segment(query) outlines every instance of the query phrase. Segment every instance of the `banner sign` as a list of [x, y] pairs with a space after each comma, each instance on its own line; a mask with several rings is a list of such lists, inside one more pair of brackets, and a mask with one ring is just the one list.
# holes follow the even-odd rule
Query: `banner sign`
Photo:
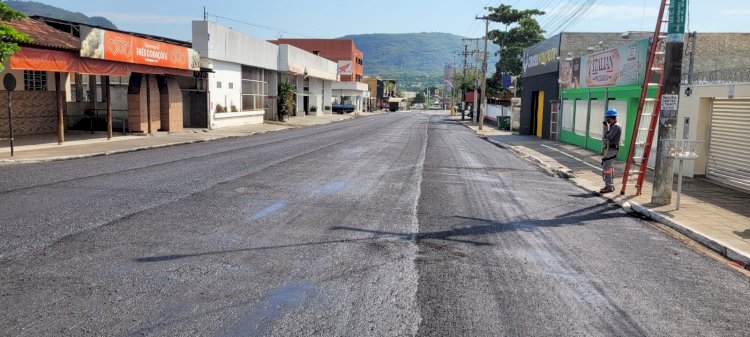
[[353, 70], [352, 61], [338, 61], [338, 75], [351, 75], [353, 74]]
[[522, 77], [528, 77], [558, 71], [559, 62], [558, 61], [560, 41], [560, 36], [557, 35], [524, 50], [523, 61], [523, 68]]
[[559, 81], [562, 89], [571, 89], [591, 87], [632, 86], [641, 86], [645, 76], [649, 45], [648, 38], [616, 47], [611, 49], [564, 62], [561, 66]]
[[197, 71], [200, 71], [200, 55], [193, 49], [177, 45], [151, 40], [130, 35], [81, 25], [81, 43], [80, 56], [90, 58], [121, 62]]

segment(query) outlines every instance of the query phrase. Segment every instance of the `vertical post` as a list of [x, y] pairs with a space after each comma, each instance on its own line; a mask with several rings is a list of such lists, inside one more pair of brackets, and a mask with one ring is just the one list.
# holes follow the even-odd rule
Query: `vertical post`
[[483, 52], [482, 75], [482, 87], [481, 91], [482, 99], [481, 101], [482, 107], [479, 113], [479, 130], [483, 129], [484, 114], [487, 107], [487, 96], [486, 92], [487, 86], [487, 81], [486, 76], [488, 65], [488, 37], [489, 19], [486, 17], [481, 18], [485, 21], [484, 45]]
[[55, 82], [56, 100], [57, 110], [58, 132], [58, 144], [63, 144], [64, 140], [64, 120], [62, 92], [61, 87], [62, 86], [61, 81], [61, 76], [60, 72], [55, 72]]
[[112, 106], [111, 101], [110, 82], [110, 78], [108, 75], [103, 77], [103, 89], [105, 89], [104, 95], [106, 102], [106, 108], [107, 138], [108, 140], [112, 138]]
[[695, 52], [697, 40], [697, 32], [691, 32], [693, 33], [689, 33], [689, 37], [690, 41], [689, 41], [691, 49], [689, 60], [688, 79], [688, 84], [692, 84], [693, 82], [693, 77]]
[[14, 139], [12, 123], [12, 91], [8, 89], [8, 122], [9, 130], [10, 148], [10, 152], [11, 156], [14, 156]]
[[[463, 66], [463, 81], [466, 82], [467, 80], [467, 67], [468, 49], [468, 45], [464, 44], [464, 51], [463, 55], [464, 59]], [[463, 121], [463, 117], [466, 106], [466, 97], [465, 99], [466, 92], [466, 88], [462, 86], [461, 90], [462, 98], [461, 96], [462, 107], [461, 105], [462, 111], [462, 119]]]
[[[686, 4], [686, 0], [674, 0], [670, 3], [668, 33], [666, 47], [664, 78], [664, 85], [662, 89], [662, 95], [675, 95], [679, 97], [683, 54]], [[674, 177], [674, 160], [668, 159], [668, 149], [660, 145], [657, 150], [653, 188], [651, 202], [656, 205], [667, 205], [671, 203], [672, 189]], [[677, 110], [661, 110], [660, 115], [660, 125], [658, 135], [658, 140], [669, 139], [676, 139]]]
[[678, 183], [676, 199], [676, 209], [679, 210], [680, 208], [680, 200], [682, 188], [683, 174], [683, 159], [679, 159], [679, 172]]
[[145, 73], [144, 78], [145, 76], [146, 86], [146, 91], [147, 121], [148, 135], [152, 135], [151, 109], [150, 83], [150, 75]]

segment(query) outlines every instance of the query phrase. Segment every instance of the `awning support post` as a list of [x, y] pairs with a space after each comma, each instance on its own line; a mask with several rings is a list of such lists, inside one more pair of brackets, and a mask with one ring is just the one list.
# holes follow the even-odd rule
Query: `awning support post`
[[61, 84], [61, 76], [60, 72], [55, 72], [55, 81], [56, 101], [57, 109], [58, 131], [58, 143], [59, 145], [63, 144], [64, 140], [64, 119], [63, 104]]

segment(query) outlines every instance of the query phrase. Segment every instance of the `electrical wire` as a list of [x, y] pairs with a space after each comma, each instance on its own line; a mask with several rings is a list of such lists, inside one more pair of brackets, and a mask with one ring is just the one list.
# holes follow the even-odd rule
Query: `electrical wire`
[[217, 15], [208, 13], [205, 14], [209, 17], [221, 19], [233, 22], [247, 25], [277, 32], [282, 33], [310, 38], [316, 38], [305, 34], [274, 27], [262, 25], [240, 20], [238, 20]]

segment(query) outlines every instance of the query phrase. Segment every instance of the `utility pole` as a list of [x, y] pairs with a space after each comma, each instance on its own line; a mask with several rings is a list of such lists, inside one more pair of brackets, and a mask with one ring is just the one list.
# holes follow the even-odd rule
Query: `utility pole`
[[[461, 40], [464, 42], [464, 51], [462, 54], [464, 57], [464, 80], [467, 81], [467, 62], [468, 56], [473, 56], [479, 53], [479, 49], [478, 44], [481, 38], [465, 38]], [[475, 101], [472, 107], [472, 121], [476, 120], [477, 116], [477, 105]], [[477, 47], [473, 50], [469, 51], [468, 48], [467, 42], [472, 42], [472, 41], [476, 43]], [[465, 90], [463, 90], [464, 95], [463, 99], [464, 105], [463, 109], [465, 110]], [[477, 92], [476, 87], [474, 91], [475, 97], [476, 102], [476, 96]]]
[[207, 15], [206, 8], [207, 7], [203, 6], [203, 21], [207, 21]]
[[[468, 51], [468, 45], [464, 44], [464, 52], [460, 54], [463, 56], [463, 74], [462, 81], [466, 81], [467, 80], [466, 75], [467, 77], [467, 59], [469, 54]], [[461, 108], [462, 118], [463, 120], [463, 116], [466, 106], [466, 102], [465, 97], [466, 91], [463, 85], [462, 84], [461, 91], [461, 101], [462, 103]]]
[[481, 94], [482, 98], [480, 102], [481, 106], [479, 113], [479, 124], [478, 128], [480, 131], [483, 130], [483, 119], [485, 111], [487, 107], [487, 98], [486, 91], [487, 83], [486, 74], [488, 66], [488, 41], [489, 25], [490, 21], [488, 16], [484, 16], [482, 17], [476, 17], [476, 19], [485, 21], [485, 27], [483, 55], [482, 70], [482, 83]]
[[[686, 10], [686, 0], [672, 0], [669, 6], [669, 17], [667, 41], [666, 45], [663, 94], [661, 98], [662, 102], [665, 95], [676, 95], [679, 99], [684, 43], [685, 20]], [[661, 140], [670, 139], [676, 139], [677, 110], [660, 110], [660, 125], [658, 135], [658, 142], [654, 181], [651, 203], [658, 205], [671, 205], [671, 198], [674, 174], [674, 160], [668, 157], [668, 149], [661, 144]]]

